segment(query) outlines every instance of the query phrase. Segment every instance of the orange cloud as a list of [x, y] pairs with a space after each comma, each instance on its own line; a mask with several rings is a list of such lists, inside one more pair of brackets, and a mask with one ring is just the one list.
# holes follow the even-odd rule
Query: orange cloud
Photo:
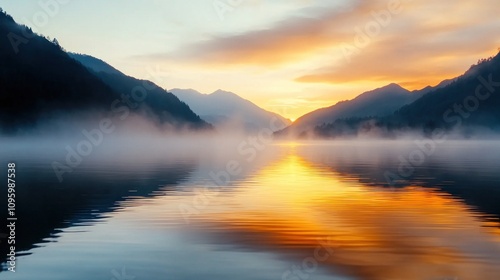
[[487, 42], [489, 35], [477, 33], [469, 38], [474, 38], [483, 44], [459, 44], [450, 49], [446, 46], [455, 43], [451, 42], [432, 42], [432, 38], [420, 37], [420, 39], [414, 38], [410, 35], [405, 37], [390, 38], [380, 41], [352, 58], [351, 62], [336, 65], [319, 69], [310, 74], [299, 77], [295, 81], [310, 83], [348, 83], [366, 81], [379, 81], [385, 83], [396, 82], [414, 89], [420, 88], [430, 84], [435, 84], [445, 79], [454, 77], [466, 71], [468, 66], [476, 62], [478, 58], [485, 57], [491, 55], [495, 45], [494, 41]]
[[[380, 35], [369, 39], [370, 43], [364, 48], [353, 45], [352, 53], [334, 65], [319, 68], [311, 73], [298, 77], [295, 81], [314, 83], [330, 83], [334, 84], [370, 81], [379, 81], [383, 83], [397, 82], [411, 89], [420, 88], [430, 84], [436, 84], [444, 79], [456, 76], [464, 72], [469, 66], [480, 58], [492, 55], [500, 43], [500, 22], [495, 14], [500, 11], [500, 7], [492, 1], [476, 1], [474, 5], [469, 2], [452, 5], [447, 1], [432, 3], [428, 1], [416, 3], [408, 3], [405, 12]], [[430, 16], [433, 12], [442, 16]]]
[[[325, 65], [318, 65], [317, 69], [297, 77], [294, 81], [306, 83], [346, 83], [376, 81], [383, 83], [397, 82], [413, 89], [440, 82], [441, 80], [459, 75], [471, 64], [481, 57], [490, 55], [500, 42], [500, 21], [497, 16], [500, 9], [495, 0], [463, 1], [459, 3], [449, 0], [439, 2], [427, 0], [420, 1], [394, 0], [385, 0], [371, 1], [362, 0], [343, 8], [335, 7], [317, 7], [303, 12], [304, 16], [289, 18], [267, 29], [226, 36], [216, 36], [204, 41], [186, 46], [179, 50], [169, 54], [154, 55], [153, 58], [189, 64], [202, 67], [220, 68], [248, 66], [267, 67], [281, 67], [301, 61], [305, 61], [322, 52], [334, 52], [331, 58], [325, 58]], [[346, 45], [355, 46], [358, 30], [363, 30], [367, 24], [376, 22], [373, 14], [388, 10], [393, 1], [400, 2], [401, 13], [391, 14], [387, 24], [383, 25], [376, 36], [370, 37], [367, 45], [360, 48], [346, 60], [343, 55]]]
[[180, 50], [170, 54], [152, 55], [154, 59], [164, 59], [206, 65], [224, 67], [238, 65], [255, 65], [266, 66], [292, 63], [301, 59], [305, 59], [319, 51], [326, 49], [351, 37], [351, 26], [355, 23], [356, 15], [365, 14], [371, 10], [376, 8], [375, 1], [360, 1], [357, 5], [348, 9], [327, 7], [317, 8], [312, 11], [304, 11], [310, 16], [296, 17], [283, 21], [268, 29], [260, 30], [228, 36], [219, 36], [184, 47]]

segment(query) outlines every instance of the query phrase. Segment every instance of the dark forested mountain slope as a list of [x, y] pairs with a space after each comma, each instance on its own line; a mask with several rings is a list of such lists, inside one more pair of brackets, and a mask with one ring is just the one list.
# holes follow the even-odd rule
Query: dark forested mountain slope
[[45, 38], [35, 34], [27, 27], [16, 24], [12, 18], [0, 11], [0, 126], [6, 131], [11, 131], [22, 126], [31, 126], [41, 119], [62, 112], [82, 110], [106, 110], [112, 101], [119, 96], [85, 68], [71, 58], [55, 43], [49, 41]]
[[444, 87], [433, 91], [412, 103], [403, 107], [394, 114], [394, 121], [411, 126], [439, 126], [450, 127], [458, 124], [491, 127], [489, 128], [500, 126], [500, 53], [497, 56], [482, 60], [478, 64], [473, 66], [463, 75]]
[[342, 101], [330, 107], [319, 109], [305, 115], [298, 119], [282, 133], [290, 133], [293, 135], [298, 135], [305, 131], [315, 127], [315, 126], [334, 122], [339, 119], [346, 118], [357, 118], [381, 116], [389, 115], [404, 105], [408, 104], [421, 96], [419, 93], [412, 93], [396, 84], [391, 84], [381, 88], [366, 92], [351, 100], [347, 101]]
[[89, 69], [107, 85], [121, 95], [129, 96], [134, 95], [139, 97], [141, 108], [141, 112], [149, 117], [157, 120], [163, 123], [167, 123], [179, 126], [186, 125], [191, 128], [207, 128], [211, 126], [206, 123], [190, 109], [188, 105], [181, 101], [174, 95], [150, 81], [137, 79], [126, 75], [117, 70], [105, 62], [101, 60], [88, 55], [71, 54], [69, 55]]
[[370, 135], [385, 136], [393, 136], [405, 131], [422, 132], [429, 135], [438, 128], [468, 136], [486, 131], [491, 132], [500, 132], [500, 53], [493, 57], [481, 60], [461, 76], [450, 81], [445, 81], [439, 86], [429, 91], [424, 92], [423, 96], [412, 103], [404, 106], [391, 115], [384, 117], [351, 118], [339, 119], [333, 122], [317, 126], [313, 129], [303, 131], [302, 135], [314, 135], [324, 137], [331, 137], [354, 136], [365, 133]]
[[[91, 71], [69, 55], [60, 47], [56, 40], [52, 42], [41, 36], [33, 33], [28, 27], [19, 25], [8, 15], [2, 11], [0, 15], [0, 132], [13, 133], [21, 129], [34, 127], [38, 124], [46, 120], [58, 118], [62, 119], [77, 118], [82, 114], [94, 116], [103, 115], [112, 116], [120, 106], [129, 106], [130, 111], [142, 115], [159, 124], [167, 123], [176, 127], [201, 128], [211, 127], [202, 120], [172, 94], [166, 92], [150, 82], [138, 80], [127, 76], [100, 60], [94, 59], [89, 56], [80, 56], [85, 63], [92, 63], [91, 68], [98, 69], [98, 72]], [[140, 101], [136, 108], [128, 104], [124, 98], [133, 94], [134, 89], [136, 96], [146, 95], [145, 99]]]

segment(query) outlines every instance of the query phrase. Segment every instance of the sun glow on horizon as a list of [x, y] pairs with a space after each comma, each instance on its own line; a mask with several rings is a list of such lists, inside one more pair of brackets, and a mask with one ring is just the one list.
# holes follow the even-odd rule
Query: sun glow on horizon
[[[364, 186], [354, 178], [350, 179], [307, 161], [299, 155], [297, 143], [287, 143], [284, 147], [288, 153], [283, 158], [270, 164], [242, 183], [234, 193], [225, 196], [220, 205], [209, 209], [199, 217], [201, 223], [199, 230], [211, 230], [225, 240], [230, 239], [244, 246], [257, 246], [263, 250], [282, 252], [307, 257], [312, 253], [325, 238], [335, 252], [325, 263], [325, 267], [338, 268], [352, 276], [363, 276], [372, 279], [400, 279], [419, 280], [439, 277], [439, 272], [432, 268], [439, 267], [460, 278], [466, 278], [478, 271], [488, 271], [491, 277], [500, 273], [499, 267], [472, 261], [471, 256], [461, 248], [461, 235], [487, 246], [488, 242], [499, 242], [498, 230], [489, 230], [467, 206], [447, 195], [428, 188], [410, 187], [397, 191]], [[401, 266], [397, 269], [390, 269], [391, 264]], [[433, 240], [426, 238], [431, 231]], [[396, 262], [404, 257], [406, 262]], [[500, 226], [497, 222], [494, 227]]]
[[[69, 51], [87, 54], [100, 58], [127, 74], [143, 79], [150, 79], [166, 88], [193, 88], [201, 92], [211, 92], [218, 88], [233, 92], [264, 108], [294, 120], [307, 113], [355, 97], [364, 92], [395, 82], [409, 90], [420, 89], [460, 75], [479, 59], [491, 56], [500, 44], [500, 7], [496, 0], [460, 1], [399, 1], [400, 6], [383, 25], [375, 15], [388, 12], [387, 1], [311, 1], [307, 0], [289, 1], [241, 1], [221, 16], [210, 1], [154, 1], [148, 4], [131, 0], [113, 1], [72, 2], [60, 7], [60, 12], [50, 18], [47, 25], [33, 27], [33, 17], [41, 8], [38, 0], [26, 0], [21, 4], [17, 1], [4, 1], [2, 8], [20, 22], [34, 28], [36, 32], [56, 39]], [[345, 53], [345, 45], [355, 48], [352, 53]], [[154, 79], [159, 72], [162, 76], [160, 81]], [[375, 28], [372, 35], [367, 27]], [[88, 12], [94, 16], [89, 22]]]

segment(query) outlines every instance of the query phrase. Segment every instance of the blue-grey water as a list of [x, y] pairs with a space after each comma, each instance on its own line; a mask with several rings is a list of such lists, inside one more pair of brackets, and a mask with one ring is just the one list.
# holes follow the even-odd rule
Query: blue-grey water
[[[220, 141], [145, 144], [141, 141], [99, 146], [59, 182], [51, 165], [54, 161], [65, 162], [64, 146], [42, 141], [35, 146], [23, 141], [11, 141], [1, 151], [0, 178], [5, 182], [8, 162], [16, 162], [16, 212], [18, 219], [16, 229], [16, 273], [10, 272], [4, 258], [0, 279], [74, 280], [101, 279], [131, 280], [198, 279], [357, 279], [378, 280], [497, 279], [500, 272], [500, 141], [450, 141], [421, 148], [412, 141], [360, 141], [267, 143], [257, 147], [245, 146], [240, 150], [241, 141]], [[4, 238], [0, 246], [4, 257], [8, 248]], [[1, 200], [8, 199], [3, 185]], [[0, 217], [4, 222], [7, 216], [4, 210]]]

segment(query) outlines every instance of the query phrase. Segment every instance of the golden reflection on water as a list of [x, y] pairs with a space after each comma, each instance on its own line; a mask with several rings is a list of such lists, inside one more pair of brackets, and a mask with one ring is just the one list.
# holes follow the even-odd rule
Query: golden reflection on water
[[216, 206], [206, 209], [198, 218], [198, 231], [208, 231], [223, 240], [252, 248], [275, 251], [297, 259], [299, 267], [303, 258], [314, 256], [314, 251], [320, 244], [321, 240], [327, 240], [334, 253], [321, 265], [361, 279], [416, 279], [496, 279], [500, 273], [499, 225], [482, 219], [464, 203], [436, 190], [416, 186], [393, 190], [365, 186], [353, 180], [346, 180], [324, 167], [311, 164], [296, 154], [296, 146], [290, 146], [288, 154], [240, 183], [233, 193], [221, 196], [211, 203]]

